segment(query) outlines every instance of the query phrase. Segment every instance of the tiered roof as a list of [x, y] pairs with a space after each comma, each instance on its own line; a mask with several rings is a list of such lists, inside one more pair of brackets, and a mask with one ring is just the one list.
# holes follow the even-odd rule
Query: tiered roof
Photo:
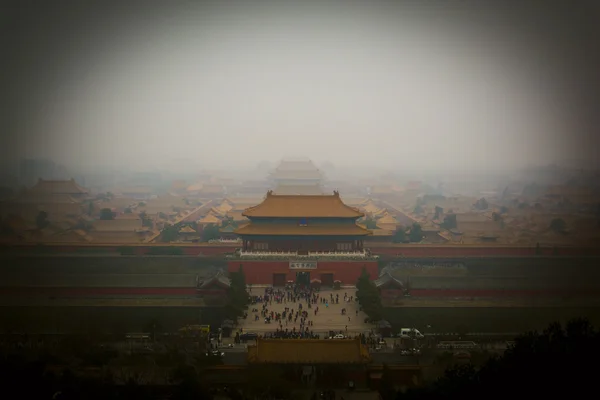
[[358, 225], [324, 225], [320, 226], [282, 225], [258, 225], [250, 223], [237, 229], [235, 233], [239, 235], [273, 235], [296, 236], [366, 236], [372, 234], [370, 231]]
[[321, 171], [316, 167], [312, 161], [308, 160], [283, 160], [271, 175], [272, 178], [276, 180], [284, 180], [288, 179], [293, 180], [321, 180], [323, 177]]
[[195, 230], [189, 226], [185, 226], [179, 230], [179, 233], [185, 234], [190, 233], [197, 233], [196, 230]]
[[256, 345], [248, 348], [248, 363], [271, 364], [300, 364], [304, 365], [325, 364], [366, 364], [370, 362], [370, 358], [369, 353], [365, 346], [361, 344], [360, 339], [329, 340], [321, 339], [265, 339], [259, 338]]
[[290, 185], [278, 184], [274, 191], [275, 195], [320, 195], [324, 194], [323, 188], [319, 184], [303, 185]]
[[221, 221], [218, 217], [211, 213], [208, 214], [203, 217], [203, 218], [198, 221], [198, 224], [219, 224]]
[[214, 275], [207, 279], [199, 283], [199, 289], [206, 289], [212, 286], [220, 286], [224, 288], [228, 288], [231, 286], [231, 282], [229, 278], [220, 271]]
[[391, 275], [390, 271], [385, 271], [379, 278], [374, 281], [375, 286], [379, 288], [383, 288], [387, 285], [392, 285], [401, 288], [405, 287], [401, 280], [398, 279]]
[[361, 218], [364, 214], [358, 210], [348, 206], [343, 203], [337, 191], [332, 195], [276, 195], [270, 190], [263, 202], [256, 206], [246, 209], [243, 213], [243, 215], [250, 218], [255, 217], [280, 218]]
[[92, 226], [94, 231], [101, 232], [134, 232], [144, 230], [144, 227], [140, 218], [134, 219], [125, 218], [123, 219], [101, 220], [97, 220], [93, 222]]

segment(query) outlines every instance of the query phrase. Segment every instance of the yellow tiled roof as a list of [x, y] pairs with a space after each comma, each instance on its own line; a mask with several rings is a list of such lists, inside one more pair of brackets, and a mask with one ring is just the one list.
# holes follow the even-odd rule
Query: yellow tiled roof
[[220, 223], [220, 219], [213, 214], [210, 213], [206, 215], [203, 218], [198, 221], [198, 223], [205, 224], [211, 224]]
[[249, 208], [244, 211], [243, 215], [249, 217], [262, 217], [319, 218], [335, 217], [346, 218], [358, 218], [364, 215], [360, 211], [344, 204], [340, 198], [339, 193], [336, 192], [332, 195], [276, 195], [269, 191], [263, 202], [256, 206]]
[[250, 223], [237, 229], [234, 233], [241, 235], [279, 235], [302, 236], [365, 236], [371, 233], [369, 230], [365, 229], [358, 225], [313, 226], [285, 225], [258, 225]]

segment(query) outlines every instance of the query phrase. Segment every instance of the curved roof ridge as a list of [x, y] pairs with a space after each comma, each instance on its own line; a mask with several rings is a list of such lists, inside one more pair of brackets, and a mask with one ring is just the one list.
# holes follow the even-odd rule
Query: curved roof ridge
[[242, 215], [248, 217], [263, 217], [318, 218], [361, 218], [364, 214], [356, 209], [345, 204], [341, 199], [339, 192], [335, 191], [331, 194], [288, 195], [277, 195], [270, 189], [263, 201], [258, 205], [245, 209]]

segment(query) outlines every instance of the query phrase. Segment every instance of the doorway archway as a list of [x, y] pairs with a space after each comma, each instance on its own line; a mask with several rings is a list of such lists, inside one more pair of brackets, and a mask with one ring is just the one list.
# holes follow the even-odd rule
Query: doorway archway
[[310, 272], [306, 271], [298, 271], [300, 272], [296, 272], [296, 283], [301, 286], [305, 286], [306, 287], [310, 285]]

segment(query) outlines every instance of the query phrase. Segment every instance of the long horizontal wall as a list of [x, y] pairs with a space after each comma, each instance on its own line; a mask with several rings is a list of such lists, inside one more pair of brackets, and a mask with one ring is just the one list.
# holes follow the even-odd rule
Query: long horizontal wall
[[598, 298], [600, 294], [595, 288], [582, 289], [571, 288], [549, 289], [508, 289], [410, 289], [410, 296], [414, 298], [422, 297], [433, 298], [520, 298], [543, 297], [563, 297]]
[[61, 297], [78, 297], [82, 296], [86, 297], [95, 296], [149, 296], [198, 297], [198, 290], [194, 287], [97, 287], [48, 287], [44, 288], [34, 287], [21, 287], [17, 288], [7, 287], [0, 287], [0, 295], [17, 296]]
[[[286, 274], [286, 281], [295, 281], [297, 271], [290, 269], [290, 263], [286, 261], [251, 261], [237, 260], [229, 262], [228, 268], [230, 272], [238, 271], [241, 265], [246, 277], [246, 282], [252, 284], [268, 284], [273, 283], [275, 274]], [[355, 284], [362, 272], [363, 268], [367, 270], [373, 280], [378, 276], [378, 263], [375, 261], [328, 261], [326, 262], [318, 262], [316, 269], [308, 270], [302, 270], [310, 272], [310, 279], [322, 279], [322, 274], [333, 274], [333, 280], [338, 280], [345, 284]]]
[[[126, 244], [116, 245], [104, 244], [100, 245], [84, 244], [49, 244], [41, 245], [29, 244], [5, 245], [0, 247], [0, 252], [24, 252], [29, 254], [74, 253], [150, 255], [159, 253], [177, 255], [210, 256], [222, 255], [234, 252], [241, 245], [237, 244], [212, 244], [202, 243], [193, 245], [187, 244]], [[534, 246], [474, 245], [427, 245], [379, 243], [374, 243], [369, 247], [374, 254], [389, 256], [414, 257], [478, 257], [501, 256], [534, 256], [538, 254]], [[539, 249], [539, 254], [546, 255], [580, 256], [587, 255], [600, 255], [600, 247], [580, 246], [563, 246], [559, 247], [543, 247]]]

